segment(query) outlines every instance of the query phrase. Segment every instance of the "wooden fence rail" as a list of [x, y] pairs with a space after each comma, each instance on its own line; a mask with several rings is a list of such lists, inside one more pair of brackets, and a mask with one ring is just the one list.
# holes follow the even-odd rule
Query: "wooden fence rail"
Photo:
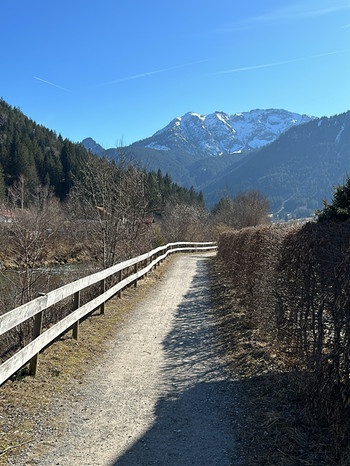
[[[148, 273], [151, 269], [161, 262], [171, 253], [216, 250], [216, 243], [210, 242], [195, 243], [191, 242], [179, 242], [166, 244], [147, 253], [115, 265], [109, 268], [70, 283], [41, 296], [0, 316], [0, 336], [33, 317], [34, 323], [33, 340], [27, 345], [0, 365], [0, 385], [29, 362], [30, 366], [30, 372], [35, 375], [37, 368], [39, 352], [68, 330], [73, 328], [73, 337], [77, 339], [80, 320], [99, 307], [104, 314], [104, 303], [117, 294], [120, 296], [121, 290], [132, 283], [137, 287], [137, 280]], [[43, 312], [55, 304], [70, 296], [74, 297], [73, 309], [71, 313], [43, 332], [41, 328], [42, 324]], [[83, 305], [80, 305], [80, 292], [93, 285], [100, 283], [100, 290], [101, 294]], [[116, 275], [118, 282], [106, 291], [106, 278]], [[134, 270], [131, 274], [123, 278], [123, 272]]]

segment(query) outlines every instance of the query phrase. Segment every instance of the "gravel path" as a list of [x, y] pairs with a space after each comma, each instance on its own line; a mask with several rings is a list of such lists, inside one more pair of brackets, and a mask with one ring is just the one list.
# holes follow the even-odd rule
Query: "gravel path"
[[40, 463], [42, 466], [55, 465], [95, 466], [154, 465], [178, 466], [187, 465], [237, 465], [241, 463], [234, 453], [234, 438], [232, 420], [236, 415], [235, 401], [237, 384], [227, 376], [219, 356], [221, 350], [208, 294], [208, 281], [206, 265], [209, 255], [183, 255], [175, 258], [168, 270], [165, 278], [142, 304], [137, 307], [117, 339], [112, 342], [105, 357], [81, 387], [75, 402], [70, 402], [64, 412], [69, 418], [70, 427], [67, 437], [60, 438]]

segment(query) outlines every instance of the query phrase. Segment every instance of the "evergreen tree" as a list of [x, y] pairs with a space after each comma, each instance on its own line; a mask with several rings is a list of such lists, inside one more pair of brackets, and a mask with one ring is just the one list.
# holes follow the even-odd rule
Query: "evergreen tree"
[[343, 185], [336, 186], [333, 192], [333, 201], [330, 205], [325, 199], [323, 202], [323, 209], [315, 212], [318, 223], [319, 222], [329, 221], [334, 222], [342, 222], [350, 220], [350, 179], [348, 176], [346, 183]]

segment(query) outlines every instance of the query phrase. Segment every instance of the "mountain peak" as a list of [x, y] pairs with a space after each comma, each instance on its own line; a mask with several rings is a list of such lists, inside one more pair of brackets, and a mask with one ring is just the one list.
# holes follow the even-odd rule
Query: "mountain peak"
[[90, 151], [94, 154], [100, 156], [105, 152], [105, 149], [93, 139], [91, 137], [87, 137], [89, 138], [85, 138], [82, 142], [82, 145], [89, 151]]
[[245, 152], [262, 147], [270, 143], [283, 133], [293, 126], [310, 121], [313, 117], [298, 114], [282, 109], [255, 109], [248, 112], [237, 113], [232, 115], [219, 111], [206, 115], [197, 113], [192, 111], [175, 118], [165, 127], [155, 133], [152, 137], [148, 138], [137, 144], [146, 147], [159, 150], [173, 150], [185, 152], [197, 157], [204, 157]]

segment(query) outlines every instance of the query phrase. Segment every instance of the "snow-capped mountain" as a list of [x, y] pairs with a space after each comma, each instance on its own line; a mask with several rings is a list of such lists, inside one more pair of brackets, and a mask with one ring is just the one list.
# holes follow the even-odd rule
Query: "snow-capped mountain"
[[253, 189], [262, 193], [268, 197], [271, 209], [276, 218], [303, 217], [308, 217], [313, 215], [316, 209], [322, 209], [324, 200], [331, 201], [335, 186], [344, 184], [350, 172], [350, 111], [342, 114], [313, 120], [303, 125], [295, 126], [280, 136], [277, 140], [246, 156], [243, 164], [227, 166], [218, 176], [212, 178], [202, 189], [207, 203], [211, 198], [216, 202], [223, 187], [233, 196], [242, 191]]
[[[315, 118], [280, 110], [254, 110], [250, 112], [230, 116], [219, 112], [207, 116], [189, 113], [180, 118], [176, 118], [153, 136], [124, 148], [127, 157], [148, 171], [161, 169], [162, 173], [168, 173], [176, 183], [202, 191], [208, 206], [214, 206], [223, 192], [234, 197], [237, 193], [252, 189], [259, 191], [269, 199], [271, 208], [276, 218], [303, 217], [312, 216], [316, 209], [322, 208], [322, 199], [330, 201], [334, 187], [345, 182], [347, 175], [350, 171], [350, 111], [330, 117]], [[109, 149], [103, 154], [109, 158], [119, 157], [116, 149]]]
[[174, 150], [188, 153], [196, 157], [216, 156], [226, 154], [236, 154], [260, 148], [273, 141], [280, 135], [291, 127], [303, 123], [309, 122], [313, 117], [302, 115], [284, 110], [269, 109], [267, 110], [257, 110], [229, 115], [223, 112], [217, 112], [206, 115], [190, 112], [174, 119], [165, 127], [157, 132], [151, 137], [135, 143], [135, 145], [162, 151]]

